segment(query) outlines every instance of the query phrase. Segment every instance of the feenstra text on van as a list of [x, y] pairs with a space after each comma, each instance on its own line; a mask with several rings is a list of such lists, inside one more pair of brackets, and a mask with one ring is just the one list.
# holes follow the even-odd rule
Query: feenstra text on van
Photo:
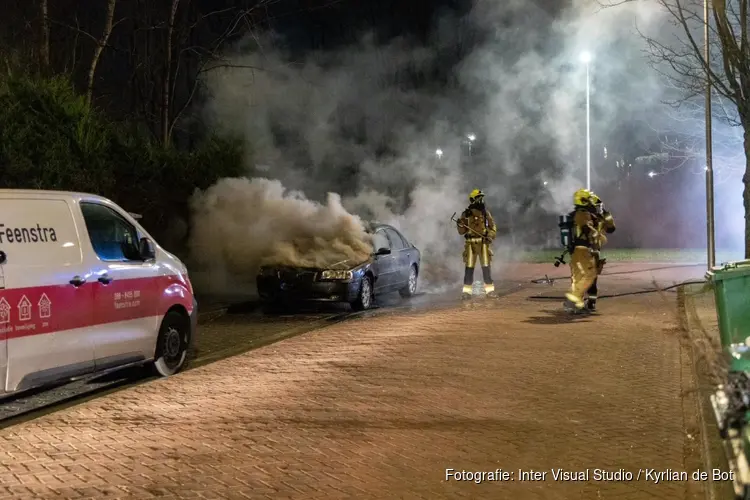
[[0, 244], [11, 243], [25, 243], [48, 242], [56, 242], [57, 238], [56, 233], [54, 228], [41, 227], [38, 223], [36, 228], [16, 228], [6, 227], [5, 224], [0, 223]]

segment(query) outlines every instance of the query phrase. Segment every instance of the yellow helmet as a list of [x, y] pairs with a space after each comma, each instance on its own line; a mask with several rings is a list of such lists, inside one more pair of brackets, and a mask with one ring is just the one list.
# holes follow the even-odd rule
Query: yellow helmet
[[579, 189], [574, 193], [573, 200], [575, 206], [588, 206], [593, 204], [593, 197], [596, 196], [590, 190], [586, 189]]
[[473, 203], [479, 199], [484, 197], [485, 196], [483, 192], [479, 189], [473, 189], [469, 195], [469, 199], [470, 203]]
[[591, 195], [591, 204], [593, 205], [597, 205], [603, 202], [602, 201], [596, 194], [592, 192]]

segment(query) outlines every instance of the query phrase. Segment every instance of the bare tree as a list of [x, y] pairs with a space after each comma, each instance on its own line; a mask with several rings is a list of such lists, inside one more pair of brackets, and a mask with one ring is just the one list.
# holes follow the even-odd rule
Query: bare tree
[[[186, 24], [175, 40], [175, 31], [168, 29], [168, 73], [163, 82], [162, 123], [162, 139], [165, 145], [170, 143], [175, 129], [183, 115], [189, 108], [201, 88], [203, 75], [216, 69], [231, 67], [251, 69], [260, 69], [253, 66], [234, 64], [229, 61], [224, 53], [227, 43], [243, 35], [251, 34], [254, 24], [254, 16], [256, 12], [279, 0], [254, 0], [249, 6], [228, 8], [197, 15], [194, 21]], [[211, 30], [216, 30], [210, 41], [197, 44], [189, 42], [195, 29], [205, 23], [210, 23], [213, 18], [225, 20]], [[175, 87], [180, 76], [188, 83], [188, 88], [183, 99], [179, 103], [175, 102]], [[177, 56], [173, 63], [172, 52], [176, 52]], [[174, 4], [180, 0], [173, 0]]]
[[[687, 168], [695, 175], [705, 176], [705, 137], [704, 133], [705, 111], [703, 103], [697, 100], [685, 101], [680, 108], [668, 111], [668, 117], [674, 126], [653, 129], [659, 137], [659, 151], [645, 158], [639, 158], [639, 163], [653, 165], [658, 168], [658, 174], [667, 174], [674, 170]], [[746, 163], [743, 145], [743, 133], [740, 127], [728, 125], [725, 121], [725, 114], [721, 112], [723, 99], [717, 95], [714, 99], [714, 110], [718, 109], [719, 113], [713, 113], [714, 124], [712, 137], [713, 147], [714, 180], [717, 185], [732, 181], [744, 167]]]
[[50, 62], [50, 31], [48, 9], [48, 0], [40, 0], [41, 19], [40, 26], [40, 33], [39, 58], [40, 70], [45, 73], [48, 70]]
[[[718, 118], [726, 124], [740, 128], [744, 153], [743, 198], [745, 213], [745, 256], [750, 259], [750, 38], [748, 34], [750, 0], [706, 0], [713, 4], [711, 18], [705, 21], [703, 16], [704, 0], [650, 0], [659, 4], [668, 14], [678, 33], [675, 39], [668, 42], [642, 33], [652, 65], [680, 95], [670, 103], [677, 108], [695, 103], [705, 91], [708, 75], [715, 97], [719, 99], [721, 114]], [[705, 57], [702, 36], [700, 36], [708, 21], [710, 50], [708, 58]], [[632, 2], [636, 0], [599, 0], [604, 6], [612, 6]]]
[[86, 93], [86, 101], [90, 104], [92, 100], [95, 75], [98, 64], [104, 49], [107, 45], [114, 26], [114, 16], [117, 0], [108, 0], [107, 9], [105, 16], [105, 25], [101, 36], [95, 40], [96, 44], [87, 76]]
[[172, 65], [173, 61], [175, 22], [180, 0], [172, 0], [167, 28], [167, 32], [165, 52], [165, 71], [162, 83], [162, 99], [161, 112], [162, 110], [161, 131], [162, 141], [165, 147], [170, 144], [171, 129], [170, 122], [171, 95], [170, 91], [173, 83], [174, 77]]

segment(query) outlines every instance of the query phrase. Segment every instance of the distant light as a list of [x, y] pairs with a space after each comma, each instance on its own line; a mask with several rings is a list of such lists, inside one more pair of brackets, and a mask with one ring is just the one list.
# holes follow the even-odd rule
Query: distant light
[[648, 176], [652, 178], [657, 175], [655, 172], [652, 171], [648, 173]]
[[443, 156], [443, 152], [442, 149], [437, 149], [435, 152], [436, 156], [437, 154], [438, 158], [441, 158]]
[[583, 52], [582, 52], [580, 57], [581, 61], [587, 64], [592, 61], [592, 56], [590, 52], [586, 51], [585, 51]]
[[546, 182], [545, 180], [543, 183], [544, 186], [547, 186], [548, 184], [547, 180]]
[[476, 136], [474, 134], [471, 134], [467, 135], [468, 140], [473, 142], [474, 141], [476, 140]]
[[705, 166], [704, 169], [704, 171], [708, 171], [708, 166]]

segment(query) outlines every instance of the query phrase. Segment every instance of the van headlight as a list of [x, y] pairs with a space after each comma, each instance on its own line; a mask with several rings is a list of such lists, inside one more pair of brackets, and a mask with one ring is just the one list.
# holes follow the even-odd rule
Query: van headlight
[[320, 275], [319, 279], [329, 281], [351, 281], [353, 277], [353, 273], [350, 271], [348, 271], [324, 270]]

